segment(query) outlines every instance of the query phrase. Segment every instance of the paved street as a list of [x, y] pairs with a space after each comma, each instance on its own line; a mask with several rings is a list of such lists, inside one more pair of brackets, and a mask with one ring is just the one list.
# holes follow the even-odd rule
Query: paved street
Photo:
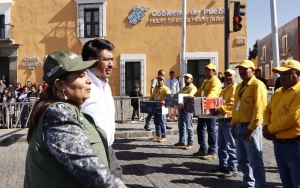
[[[194, 187], [231, 188], [240, 187], [242, 178], [241, 172], [238, 177], [228, 180], [219, 178], [220, 174], [213, 174], [209, 171], [217, 166], [217, 159], [208, 161], [204, 161], [200, 159], [191, 156], [198, 148], [188, 151], [177, 148], [172, 146], [178, 139], [176, 135], [168, 136], [168, 142], [163, 144], [151, 141], [149, 138], [139, 138], [117, 139], [114, 145], [115, 150], [123, 168], [124, 176], [126, 184], [130, 187], [140, 188], [144, 187], [148, 188], [153, 187]], [[26, 156], [27, 142], [18, 142], [13, 144], [0, 144], [0, 188], [15, 188], [23, 186], [24, 164]], [[264, 140], [264, 156], [267, 176], [267, 180], [269, 188], [281, 187], [279, 176], [277, 172], [275, 160], [273, 154], [271, 142]]]

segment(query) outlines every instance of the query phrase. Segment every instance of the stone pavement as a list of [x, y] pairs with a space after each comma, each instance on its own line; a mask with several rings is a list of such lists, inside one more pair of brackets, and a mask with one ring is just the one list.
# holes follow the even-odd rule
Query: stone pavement
[[[116, 139], [114, 146], [118, 158], [123, 168], [124, 180], [128, 187], [138, 188], [147, 187], [145, 188], [156, 187], [160, 188], [167, 187], [189, 187], [234, 188], [241, 186], [242, 175], [241, 173], [236, 177], [229, 180], [220, 179], [220, 174], [214, 174], [209, 172], [219, 164], [217, 159], [205, 161], [197, 157], [192, 157], [191, 154], [197, 150], [198, 146], [191, 150], [185, 150], [173, 146], [178, 140], [177, 132], [177, 123], [168, 123], [168, 125], [173, 127], [173, 131], [168, 131], [168, 142], [161, 143], [150, 141], [152, 133], [143, 130], [143, 124], [117, 124]], [[27, 148], [26, 137], [27, 129], [12, 129], [8, 130], [0, 129], [0, 159], [0, 188], [12, 188], [23, 187], [23, 181]], [[263, 140], [263, 153], [266, 170], [267, 181], [270, 188], [282, 187], [280, 181], [279, 175], [277, 171], [276, 164], [273, 153], [273, 147], [271, 141]], [[197, 136], [193, 139], [197, 142]]]
[[[210, 170], [216, 167], [218, 163], [217, 159], [207, 161], [190, 155], [199, 148], [188, 151], [172, 146], [178, 139], [176, 135], [168, 136], [168, 142], [162, 144], [157, 142], [150, 141], [150, 138], [138, 138], [116, 139], [114, 146], [118, 158], [123, 168], [124, 178], [125, 183], [131, 188], [150, 188], [155, 187], [159, 188], [170, 187], [189, 187], [233, 188], [241, 186], [242, 175], [240, 172], [237, 177], [227, 180], [220, 178], [220, 174], [210, 173]], [[28, 146], [26, 142], [18, 142], [13, 144], [5, 143], [0, 144], [0, 188], [14, 188], [23, 187], [23, 181], [25, 165], [26, 153]], [[271, 142], [264, 140], [264, 148], [263, 152], [266, 169], [267, 180], [269, 188], [281, 187], [280, 181], [273, 154]]]
[[[192, 187], [231, 188], [237, 188], [241, 186], [242, 175], [241, 171], [238, 176], [231, 179], [221, 179], [220, 174], [210, 173], [211, 170], [217, 167], [218, 161], [217, 159], [211, 160], [202, 160], [197, 157], [193, 157], [192, 153], [197, 151], [199, 147], [197, 147], [192, 150], [184, 150], [181, 148], [172, 146], [174, 143], [178, 142], [178, 137], [174, 135], [172, 136], [168, 136], [168, 142], [164, 143], [160, 143], [152, 141], [148, 138], [141, 138], [119, 139], [115, 141], [114, 147], [117, 157], [120, 161], [122, 166], [126, 184], [130, 187], [138, 188], [147, 187], [145, 188], [156, 187], [162, 188], [167, 187], [185, 187], [189, 188]], [[267, 180], [269, 188], [282, 187], [280, 181], [279, 175], [277, 171], [276, 164], [273, 154], [272, 143], [269, 141], [264, 140], [263, 149], [263, 154], [266, 171]], [[197, 140], [197, 135], [194, 139]]]

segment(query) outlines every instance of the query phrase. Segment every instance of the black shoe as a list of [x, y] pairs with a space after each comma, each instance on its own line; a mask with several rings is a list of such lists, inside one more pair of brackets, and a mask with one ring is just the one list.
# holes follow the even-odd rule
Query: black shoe
[[236, 177], [238, 174], [238, 172], [228, 171], [228, 172], [223, 174], [223, 178], [227, 178]]
[[151, 131], [151, 129], [150, 128], [145, 126], [144, 129], [147, 131]]
[[217, 169], [212, 169], [211, 172], [214, 173], [220, 173], [218, 172], [223, 173], [227, 173], [231, 171], [224, 169], [220, 167], [215, 168]]
[[172, 129], [172, 127], [170, 126], [166, 126], [166, 129]]

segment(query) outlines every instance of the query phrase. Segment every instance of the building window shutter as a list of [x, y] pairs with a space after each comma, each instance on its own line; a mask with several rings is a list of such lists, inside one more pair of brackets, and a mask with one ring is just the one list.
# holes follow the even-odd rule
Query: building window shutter
[[78, 30], [79, 38], [88, 38], [99, 37], [103, 37], [103, 3], [91, 3], [87, 4], [78, 4]]

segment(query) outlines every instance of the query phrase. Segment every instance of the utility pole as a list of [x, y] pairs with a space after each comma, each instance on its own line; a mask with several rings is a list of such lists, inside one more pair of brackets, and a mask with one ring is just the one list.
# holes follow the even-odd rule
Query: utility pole
[[183, 78], [183, 76], [186, 72], [185, 67], [186, 67], [185, 65], [186, 61], [185, 63], [186, 55], [186, 0], [182, 0], [182, 35], [181, 52], [181, 72], [180, 70], [181, 74], [181, 78]]
[[[279, 65], [279, 53], [278, 36], [277, 21], [276, 4], [276, 0], [270, 0], [271, 19], [272, 35], [273, 54], [273, 57], [274, 67], [278, 67]], [[278, 76], [278, 74], [274, 74], [274, 86]]]
[[224, 32], [224, 58], [225, 56], [224, 61], [225, 65], [224, 66], [225, 70], [229, 69], [230, 61], [229, 59], [230, 53], [229, 49], [230, 37], [229, 23], [230, 17], [229, 19], [230, 13], [230, 1], [228, 0], [224, 0], [225, 8], [225, 15]]

